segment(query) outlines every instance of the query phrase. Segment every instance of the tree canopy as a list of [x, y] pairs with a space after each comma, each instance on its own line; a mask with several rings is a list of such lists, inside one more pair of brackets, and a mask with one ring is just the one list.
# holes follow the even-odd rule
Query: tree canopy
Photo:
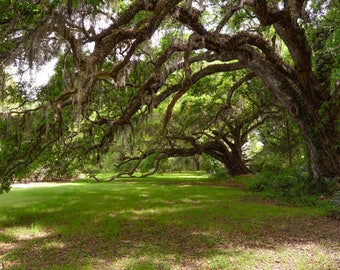
[[[161, 148], [139, 149], [140, 155], [162, 150], [164, 155], [172, 156], [177, 151], [205, 152], [217, 158], [221, 156], [220, 149], [225, 148], [225, 152], [236, 153], [244, 172], [248, 169], [243, 162], [241, 150], [251, 130], [271, 116], [270, 105], [281, 104], [275, 108], [284, 108], [296, 126], [305, 143], [308, 162], [310, 191], [325, 191], [325, 181], [340, 177], [339, 43], [340, 39], [339, 2], [332, 0], [234, 0], [226, 1], [204, 0], [168, 1], [164, 0], [108, 1], [95, 0], [81, 1], [66, 0], [18, 1], [7, 0], [0, 3], [0, 65], [2, 105], [0, 123], [0, 163], [1, 191], [8, 190], [11, 183], [39, 167], [56, 171], [90, 162], [98, 162], [103, 155], [113, 149], [128, 132], [139, 139], [147, 134], [140, 124], [152, 118], [152, 113], [163, 114], [152, 126], [153, 134], [158, 134], [163, 143]], [[31, 84], [15, 83], [9, 75], [8, 67], [16, 67], [20, 75], [53, 59], [58, 59], [54, 74], [46, 85], [33, 88]], [[225, 164], [236, 164], [234, 159]], [[192, 119], [199, 114], [199, 120]]]

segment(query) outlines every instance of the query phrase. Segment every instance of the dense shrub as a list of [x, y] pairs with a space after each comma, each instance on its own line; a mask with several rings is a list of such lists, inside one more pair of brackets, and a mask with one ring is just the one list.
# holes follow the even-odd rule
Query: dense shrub
[[308, 173], [306, 168], [301, 166], [297, 166], [287, 169], [281, 169], [277, 167], [274, 168], [269, 166], [270, 167], [264, 167], [262, 171], [246, 181], [246, 186], [251, 190], [262, 192], [266, 195], [271, 197], [282, 198], [286, 199], [291, 202], [297, 204], [301, 204], [308, 205], [316, 203], [316, 196], [311, 196], [311, 192], [308, 184]]

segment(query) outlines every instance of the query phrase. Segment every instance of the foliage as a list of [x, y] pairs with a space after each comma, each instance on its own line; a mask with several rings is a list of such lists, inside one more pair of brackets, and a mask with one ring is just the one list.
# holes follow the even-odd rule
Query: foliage
[[212, 177], [214, 178], [218, 178], [225, 179], [229, 177], [229, 174], [225, 167], [222, 163], [217, 160], [212, 158], [206, 154], [203, 154], [202, 156], [203, 160], [202, 165], [202, 169]]
[[263, 167], [289, 168], [295, 165], [306, 166], [306, 159], [305, 146], [297, 128], [288, 116], [278, 108], [278, 112], [269, 119], [256, 130], [256, 134], [253, 134], [253, 140], [255, 144], [260, 144], [258, 151], [252, 153], [252, 158], [250, 162], [250, 167], [256, 172], [261, 171]]
[[[256, 174], [254, 177], [245, 179], [246, 186], [251, 190], [261, 192], [265, 196], [283, 199], [296, 205], [315, 205], [320, 203], [320, 198], [317, 196], [313, 196], [316, 190], [312, 190], [308, 182], [308, 174], [305, 166], [298, 165], [291, 168], [283, 168], [279, 166], [267, 166], [263, 168], [261, 172]], [[336, 181], [326, 181], [322, 183], [327, 186], [326, 190], [333, 193], [336, 189]]]
[[339, 20], [340, 14], [339, 8], [334, 8], [321, 17], [316, 19], [316, 25], [310, 25], [307, 29], [308, 36], [315, 52], [314, 57], [314, 65], [316, 66], [316, 70], [319, 74], [319, 77], [323, 79], [322, 83], [324, 87], [331, 87], [331, 93], [336, 96], [340, 93], [334, 88], [336, 88], [336, 84], [339, 79], [340, 65], [340, 56], [339, 58], [340, 49], [338, 45], [340, 41], [340, 18]]

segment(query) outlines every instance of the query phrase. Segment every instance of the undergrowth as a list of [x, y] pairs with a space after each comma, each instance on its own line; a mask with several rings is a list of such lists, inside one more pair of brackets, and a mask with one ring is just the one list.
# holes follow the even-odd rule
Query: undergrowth
[[328, 192], [323, 194], [318, 193], [311, 189], [311, 185], [308, 181], [308, 172], [304, 167], [296, 166], [288, 169], [268, 168], [264, 168], [262, 171], [251, 178], [244, 178], [243, 181], [247, 188], [253, 191], [260, 192], [263, 196], [282, 199], [295, 205], [306, 205], [304, 206], [318, 205], [333, 208], [332, 204], [327, 199], [331, 197], [332, 193], [334, 193], [336, 189], [336, 182], [324, 178], [323, 184]]

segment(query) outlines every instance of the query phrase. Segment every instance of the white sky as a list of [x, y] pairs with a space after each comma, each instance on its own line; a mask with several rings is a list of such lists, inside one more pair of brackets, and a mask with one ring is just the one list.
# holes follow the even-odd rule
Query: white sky
[[39, 87], [46, 84], [51, 77], [54, 73], [54, 69], [56, 64], [58, 60], [59, 59], [55, 58], [48, 62], [44, 65], [39, 67], [39, 69], [33, 69], [26, 72], [25, 71], [23, 75], [19, 74], [18, 69], [14, 66], [10, 66], [7, 71], [15, 82], [29, 82], [32, 86], [33, 87]]
[[37, 70], [33, 71], [32, 78], [30, 79], [34, 80], [33, 84], [36, 86], [41, 86], [47, 84], [48, 81], [55, 72], [54, 71], [55, 66], [58, 60], [56, 57], [49, 62], [39, 68], [39, 70]]

